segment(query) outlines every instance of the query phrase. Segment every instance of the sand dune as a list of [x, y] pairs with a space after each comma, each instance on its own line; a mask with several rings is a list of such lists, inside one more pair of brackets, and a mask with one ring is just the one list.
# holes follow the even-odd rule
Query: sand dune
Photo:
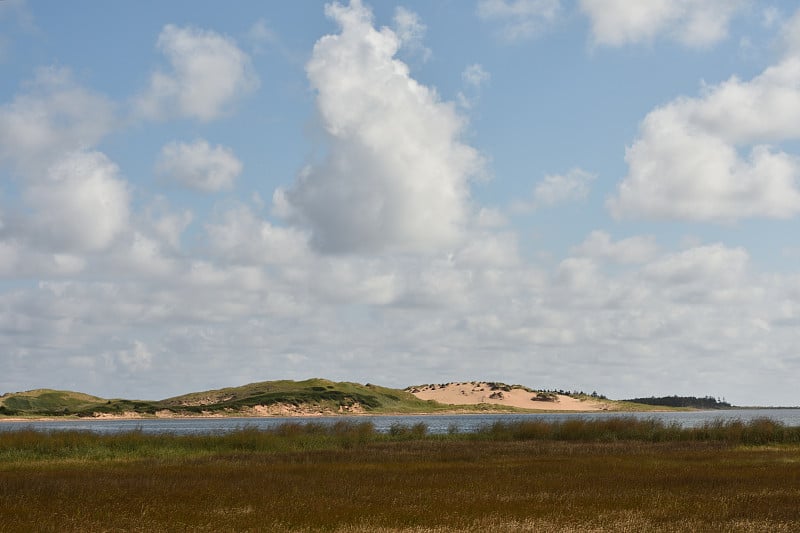
[[582, 400], [559, 394], [533, 392], [524, 388], [486, 382], [459, 382], [455, 383], [416, 386], [406, 389], [422, 400], [433, 400], [441, 403], [455, 405], [476, 405], [481, 403], [503, 405], [520, 408], [539, 410], [558, 411], [593, 411], [610, 410], [609, 404], [600, 400], [596, 401]]

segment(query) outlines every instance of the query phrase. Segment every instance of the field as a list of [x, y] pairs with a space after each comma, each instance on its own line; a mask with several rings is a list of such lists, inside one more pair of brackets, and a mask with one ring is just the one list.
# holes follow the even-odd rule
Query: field
[[428, 435], [424, 425], [393, 427], [388, 434], [378, 434], [370, 424], [339, 423], [333, 426], [288, 424], [269, 431], [246, 429], [225, 435], [183, 436], [134, 433], [103, 436], [82, 432], [42, 433], [23, 431], [0, 433], [0, 531], [437, 531], [800, 531], [800, 430], [768, 421], [715, 423], [691, 430], [656, 422], [617, 418], [598, 421], [499, 423], [473, 434]]

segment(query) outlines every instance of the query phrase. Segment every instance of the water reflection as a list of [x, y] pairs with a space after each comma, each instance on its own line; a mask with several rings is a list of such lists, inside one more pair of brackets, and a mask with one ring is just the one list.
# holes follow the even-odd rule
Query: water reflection
[[150, 419], [124, 420], [68, 420], [17, 422], [0, 422], [0, 431], [28, 428], [45, 431], [80, 430], [102, 433], [117, 433], [135, 430], [140, 430], [146, 433], [201, 434], [224, 433], [248, 427], [266, 429], [287, 423], [308, 423], [332, 424], [338, 421], [372, 422], [378, 432], [387, 432], [393, 424], [412, 425], [420, 422], [425, 423], [431, 434], [443, 434], [453, 430], [460, 432], [471, 432], [498, 421], [509, 422], [529, 420], [561, 421], [573, 418], [596, 419], [612, 417], [627, 416], [643, 419], [655, 419], [689, 428], [717, 420], [740, 420], [745, 422], [757, 418], [769, 418], [789, 426], [800, 426], [800, 409], [748, 409], [744, 410], [730, 410], [670, 412], [622, 413], [599, 412], [585, 413], [486, 414], [375, 416], [341, 417], [308, 417], [230, 418]]

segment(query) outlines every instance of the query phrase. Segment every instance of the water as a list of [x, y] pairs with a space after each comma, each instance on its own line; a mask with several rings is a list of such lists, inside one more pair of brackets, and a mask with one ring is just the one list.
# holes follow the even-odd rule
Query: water
[[0, 422], [0, 431], [16, 430], [25, 428], [46, 431], [79, 430], [108, 434], [137, 430], [147, 433], [196, 434], [220, 434], [244, 428], [268, 429], [284, 423], [309, 423], [333, 424], [338, 421], [371, 422], [379, 432], [387, 432], [393, 424], [400, 424], [408, 426], [421, 422], [426, 425], [429, 433], [442, 434], [454, 429], [460, 432], [471, 432], [498, 421], [509, 422], [529, 420], [561, 421], [574, 418], [599, 419], [611, 417], [627, 416], [643, 419], [656, 419], [668, 423], [677, 423], [683, 427], [694, 427], [717, 420], [736, 420], [747, 421], [758, 418], [769, 418], [789, 426], [800, 426], [800, 409], [748, 409], [742, 410], [624, 413], [603, 412], [583, 413], [486, 414], [426, 415], [336, 417], [308, 417], [230, 418], [148, 419], [124, 420], [95, 419], [11, 422]]

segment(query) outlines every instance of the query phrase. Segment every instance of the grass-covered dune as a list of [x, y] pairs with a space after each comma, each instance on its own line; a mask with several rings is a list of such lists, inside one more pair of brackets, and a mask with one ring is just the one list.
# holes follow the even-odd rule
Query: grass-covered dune
[[387, 433], [378, 433], [370, 423], [287, 424], [268, 430], [245, 429], [222, 435], [150, 435], [140, 432], [104, 436], [88, 432], [0, 431], [0, 531], [330, 531], [334, 532], [579, 531], [754, 531], [787, 532], [800, 530], [800, 430], [767, 420], [711, 423], [699, 428], [682, 428], [652, 420], [615, 418], [591, 421], [497, 423], [474, 433], [428, 434], [424, 424], [394, 427]]
[[[241, 386], [191, 393], [157, 401], [101, 398], [77, 392], [43, 389], [0, 395], [0, 417], [109, 416], [189, 416], [212, 415], [241, 416], [335, 414], [356, 414], [360, 413], [383, 414], [433, 413], [457, 410], [468, 412], [524, 412], [523, 408], [493, 403], [481, 403], [466, 405], [440, 403], [431, 399], [422, 399], [412, 394], [413, 387], [403, 390], [374, 385], [349, 382], [337, 382], [316, 378], [302, 381], [283, 380], [258, 382]], [[603, 399], [604, 409], [620, 411], [653, 410], [655, 406]], [[520, 386], [493, 385], [508, 390], [524, 389], [527, 394], [552, 394]], [[572, 398], [594, 402], [600, 401], [595, 397], [572, 395]], [[552, 403], [537, 402], [540, 409], [547, 409]]]
[[269, 381], [228, 388], [192, 393], [156, 401], [147, 401], [120, 399], [106, 399], [75, 392], [44, 389], [0, 395], [0, 415], [29, 417], [40, 416], [84, 416], [133, 414], [144, 415], [184, 415], [217, 414], [238, 415], [249, 414], [376, 413], [426, 413], [444, 410], [449, 407], [434, 402], [421, 400], [406, 391], [369, 384], [364, 385], [350, 382], [335, 382], [323, 379], [310, 379], [303, 381]]
[[254, 383], [243, 386], [188, 394], [164, 400], [158, 403], [164, 408], [172, 410], [199, 413], [238, 411], [259, 406], [282, 406], [286, 408], [305, 408], [317, 411], [336, 413], [355, 413], [362, 412], [385, 413], [408, 413], [431, 412], [445, 407], [434, 402], [422, 401], [406, 391], [369, 384], [364, 385], [350, 382], [335, 382], [324, 379], [315, 378], [302, 381], [283, 380]]

